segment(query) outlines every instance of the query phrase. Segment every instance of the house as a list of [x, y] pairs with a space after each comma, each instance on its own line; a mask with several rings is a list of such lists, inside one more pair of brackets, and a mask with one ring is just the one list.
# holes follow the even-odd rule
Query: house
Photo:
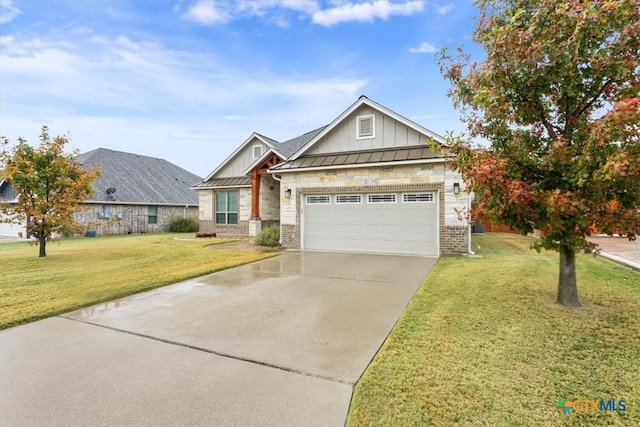
[[101, 174], [92, 184], [94, 194], [85, 204], [86, 209], [74, 214], [75, 222], [87, 230], [92, 229], [99, 235], [166, 231], [170, 220], [177, 217], [191, 217], [197, 220], [198, 212], [198, 195], [190, 187], [203, 179], [163, 159], [101, 148], [78, 155], [75, 159], [86, 168], [92, 169], [100, 165]]
[[[94, 232], [98, 235], [153, 232], [166, 231], [170, 220], [176, 217], [191, 217], [197, 220], [198, 212], [198, 195], [190, 187], [203, 179], [165, 160], [103, 148], [99, 148], [77, 156], [75, 160], [88, 169], [93, 169], [100, 165], [101, 174], [92, 184], [94, 195], [84, 203], [84, 209], [74, 214], [74, 221], [81, 229]], [[2, 224], [1, 235], [12, 237], [27, 237], [26, 224], [16, 225]], [[9, 182], [3, 181], [0, 184], [0, 198], [9, 203], [18, 196]]]
[[[428, 256], [469, 252], [470, 226], [463, 217], [470, 202], [460, 175], [451, 168], [444, 138], [363, 96], [328, 125], [281, 143], [258, 133], [253, 133], [203, 181], [193, 187], [199, 193], [199, 219], [201, 232], [216, 233], [221, 236], [253, 236], [262, 228], [276, 225], [280, 227], [282, 246], [303, 250], [346, 251], [381, 253], [414, 254]], [[442, 149], [433, 150], [434, 145]]]

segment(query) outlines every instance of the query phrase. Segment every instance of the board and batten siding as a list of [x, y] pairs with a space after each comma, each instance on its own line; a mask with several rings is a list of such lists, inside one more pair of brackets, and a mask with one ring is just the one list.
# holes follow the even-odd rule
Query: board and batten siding
[[[366, 150], [423, 145], [428, 141], [426, 136], [388, 116], [367, 106], [363, 106], [355, 111], [340, 124], [326, 135], [304, 154], [318, 154]], [[357, 117], [371, 114], [375, 115], [375, 138], [357, 139], [356, 130]]]
[[257, 160], [253, 158], [253, 147], [256, 145], [261, 145], [263, 154], [270, 148], [259, 140], [254, 138], [244, 147], [220, 170], [215, 174], [215, 178], [237, 177], [242, 176], [246, 169], [252, 165]]

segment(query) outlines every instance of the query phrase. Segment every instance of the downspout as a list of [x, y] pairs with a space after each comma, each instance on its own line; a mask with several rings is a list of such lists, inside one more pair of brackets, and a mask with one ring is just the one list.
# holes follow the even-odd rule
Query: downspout
[[472, 245], [471, 241], [472, 233], [472, 227], [470, 219], [471, 219], [471, 216], [470, 216], [472, 200], [474, 199], [474, 193], [472, 192], [468, 194], [467, 199], [467, 212], [469, 216], [468, 225], [468, 254], [472, 256], [477, 254], [473, 251], [472, 250]]

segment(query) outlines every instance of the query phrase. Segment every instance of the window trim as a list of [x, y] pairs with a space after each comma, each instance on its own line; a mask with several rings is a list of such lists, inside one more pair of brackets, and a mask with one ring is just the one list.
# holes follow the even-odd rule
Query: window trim
[[[237, 225], [239, 222], [239, 204], [240, 200], [239, 191], [236, 189], [230, 189], [228, 190], [219, 190], [215, 191], [214, 200], [214, 218], [215, 224], [220, 225]], [[229, 193], [236, 193], [236, 211], [229, 210]], [[225, 196], [224, 205], [225, 203], [225, 211], [218, 211], [218, 199], [223, 193]], [[223, 214], [225, 219], [224, 222], [218, 222], [218, 214]], [[229, 222], [229, 214], [235, 214], [235, 222]]]
[[[356, 140], [367, 139], [375, 139], [375, 114], [367, 114], [365, 115], [361, 115], [356, 117]], [[361, 122], [368, 119], [372, 120], [371, 121], [371, 134], [362, 135], [361, 128]]]
[[[260, 144], [254, 144], [252, 147], [252, 157], [255, 161], [255, 159], [259, 159], [263, 154], [263, 146]], [[256, 150], [258, 147], [259, 151], [258, 155], [256, 155]]]
[[[147, 223], [150, 225], [157, 225], [158, 223], [158, 206], [148, 206], [147, 213]], [[154, 212], [154, 214], [151, 213]], [[152, 220], [153, 217], [153, 222]]]
[[[436, 193], [433, 191], [427, 191], [425, 192], [421, 192], [403, 193], [402, 196], [402, 203], [435, 203], [436, 201]], [[407, 196], [419, 196], [422, 195], [429, 195], [431, 196], [431, 200], [406, 200]]]
[[[361, 194], [338, 194], [336, 195], [335, 196], [335, 204], [347, 205], [350, 204], [362, 204], [363, 202], [363, 198]], [[357, 201], [352, 201], [351, 198], [357, 198]], [[341, 202], [341, 197], [348, 198], [342, 201]]]
[[[330, 204], [331, 202], [331, 197], [332, 196], [323, 194], [321, 195], [306, 195], [305, 198], [305, 204], [308, 205], [326, 204]], [[312, 200], [314, 201], [309, 201]]]
[[[394, 193], [373, 193], [367, 195], [367, 203], [372, 204], [382, 204], [397, 203], [397, 195]], [[385, 200], [384, 197], [390, 197], [393, 199], [391, 200]], [[376, 197], [376, 196], [380, 198], [372, 200], [372, 197]]]

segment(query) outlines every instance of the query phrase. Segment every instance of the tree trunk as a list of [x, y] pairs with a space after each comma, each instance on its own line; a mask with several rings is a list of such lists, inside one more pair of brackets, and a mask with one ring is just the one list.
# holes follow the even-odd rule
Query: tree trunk
[[39, 238], [39, 257], [46, 257], [46, 236], [40, 235]]
[[581, 307], [578, 298], [575, 262], [575, 251], [571, 248], [562, 247], [560, 251], [559, 274], [559, 278], [557, 299], [557, 303], [570, 307]]

